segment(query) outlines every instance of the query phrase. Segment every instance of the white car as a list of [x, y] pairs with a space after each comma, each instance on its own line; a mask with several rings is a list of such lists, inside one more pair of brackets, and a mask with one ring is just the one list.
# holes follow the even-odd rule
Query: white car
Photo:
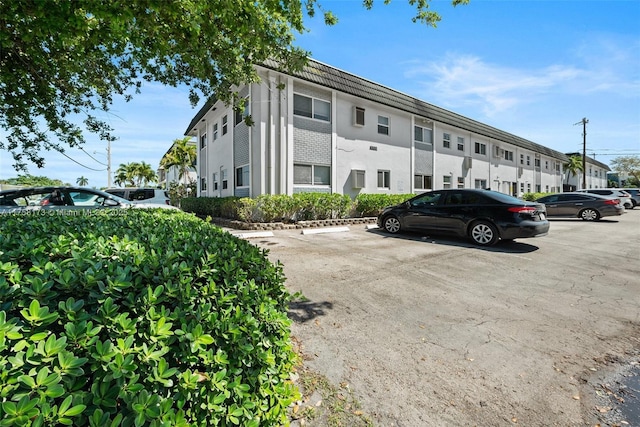
[[79, 211], [108, 208], [159, 208], [180, 210], [176, 207], [161, 203], [149, 203], [145, 202], [136, 204], [112, 194], [93, 189], [77, 187], [32, 187], [10, 190], [0, 191], [0, 213], [26, 213], [38, 211], [55, 211], [59, 210], [70, 211]]
[[617, 188], [594, 188], [590, 189], [586, 189], [578, 190], [578, 192], [583, 192], [618, 198], [623, 206], [627, 209], [633, 209], [635, 205], [632, 200], [631, 195], [625, 191]]
[[153, 188], [125, 188], [109, 188], [104, 191], [130, 201], [135, 204], [144, 203], [156, 203], [170, 205], [170, 199], [167, 191], [163, 189]]

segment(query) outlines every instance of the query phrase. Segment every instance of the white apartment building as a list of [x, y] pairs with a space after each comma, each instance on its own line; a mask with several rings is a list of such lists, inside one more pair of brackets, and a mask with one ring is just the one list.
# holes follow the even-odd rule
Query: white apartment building
[[[262, 81], [238, 89], [246, 106], [242, 115], [220, 101], [208, 101], [192, 120], [184, 134], [198, 140], [198, 191], [200, 196], [219, 197], [232, 196], [253, 197], [263, 194], [292, 194], [298, 192], [329, 192], [349, 195], [354, 198], [360, 193], [416, 193], [430, 189], [453, 188], [486, 188], [514, 195], [530, 192], [560, 192], [564, 183], [563, 164], [568, 160], [565, 154], [508, 133], [319, 62], [310, 60], [304, 69], [292, 75], [279, 70], [273, 62], [256, 67]], [[250, 115], [254, 125], [248, 127], [243, 118]]]
[[[608, 188], [608, 174], [611, 170], [607, 165], [588, 156], [585, 156], [585, 175], [586, 189], [599, 188]], [[579, 171], [574, 175], [565, 170], [565, 185], [564, 187], [565, 191], [579, 189], [583, 189], [583, 172]], [[582, 154], [578, 153], [566, 153], [567, 157], [577, 156], [582, 157]]]

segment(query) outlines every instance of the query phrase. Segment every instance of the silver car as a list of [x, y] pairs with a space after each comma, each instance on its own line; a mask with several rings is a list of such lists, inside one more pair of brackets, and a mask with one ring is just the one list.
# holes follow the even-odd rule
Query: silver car
[[83, 211], [108, 208], [154, 208], [179, 209], [175, 207], [158, 203], [142, 203], [134, 204], [129, 201], [99, 190], [77, 187], [60, 187], [34, 187], [0, 191], [0, 213], [29, 213], [54, 211]]
[[579, 192], [583, 192], [618, 198], [623, 205], [627, 209], [633, 209], [634, 205], [632, 201], [631, 195], [625, 191], [621, 189], [615, 188], [594, 188], [590, 189], [577, 190]]
[[547, 217], [577, 217], [587, 221], [596, 221], [603, 217], [621, 215], [625, 212], [625, 207], [621, 204], [619, 199], [600, 195], [582, 192], [568, 192], [564, 193], [553, 194], [539, 198], [535, 201], [546, 205]]

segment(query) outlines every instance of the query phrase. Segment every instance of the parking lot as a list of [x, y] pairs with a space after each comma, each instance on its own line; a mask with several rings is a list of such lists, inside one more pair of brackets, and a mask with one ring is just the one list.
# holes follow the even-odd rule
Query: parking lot
[[640, 208], [620, 216], [591, 223], [575, 219], [552, 219], [550, 233], [544, 237], [506, 242], [489, 248], [477, 247], [462, 239], [414, 234], [392, 236], [359, 224], [339, 233], [301, 234], [300, 230], [276, 230], [273, 237], [252, 238], [252, 243], [269, 250], [270, 260], [283, 262], [287, 287], [293, 292], [300, 291], [307, 299], [292, 305], [293, 335], [302, 343], [306, 366], [326, 376], [333, 384], [346, 385], [362, 405], [362, 410], [378, 426], [573, 426], [596, 425], [600, 416], [612, 416], [606, 390], [612, 374], [638, 358], [640, 347]]

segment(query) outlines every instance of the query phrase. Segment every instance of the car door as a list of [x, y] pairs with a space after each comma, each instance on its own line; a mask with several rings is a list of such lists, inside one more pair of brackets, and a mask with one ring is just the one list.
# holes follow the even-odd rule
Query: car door
[[547, 216], [559, 216], [563, 214], [561, 214], [562, 208], [562, 203], [559, 199], [560, 197], [559, 193], [545, 197], [539, 201], [546, 205]]
[[439, 203], [437, 215], [438, 219], [438, 227], [443, 231], [450, 233], [463, 234], [466, 227], [467, 218], [471, 215], [474, 209], [473, 205], [469, 199], [469, 195], [461, 191], [448, 191]]
[[587, 195], [575, 194], [561, 194], [557, 196], [559, 196], [558, 205], [556, 209], [558, 213], [556, 214], [559, 216], [577, 216], [578, 214], [592, 198]]
[[407, 202], [408, 204], [406, 211], [404, 213], [402, 221], [405, 228], [420, 230], [425, 230], [437, 228], [438, 220], [438, 204], [442, 196], [441, 192], [436, 191], [434, 192], [428, 192]]

